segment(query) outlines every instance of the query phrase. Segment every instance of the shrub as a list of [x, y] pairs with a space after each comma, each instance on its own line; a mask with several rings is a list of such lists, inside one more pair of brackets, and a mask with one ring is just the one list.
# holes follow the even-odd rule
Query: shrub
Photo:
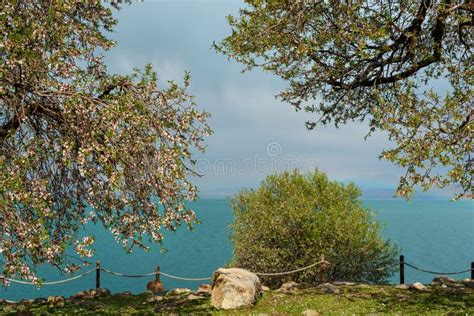
[[288, 276], [262, 277], [263, 281], [270, 286], [277, 286], [289, 279], [299, 282], [318, 283], [322, 280], [327, 281], [341, 280], [374, 283], [385, 282], [395, 271], [397, 247], [384, 240], [380, 234], [381, 224], [374, 220], [374, 213], [363, 206], [360, 200], [360, 190], [352, 183], [346, 185], [328, 179], [326, 175], [318, 171], [304, 175], [295, 171], [268, 176], [258, 189], [243, 190], [231, 199], [231, 206], [233, 210], [235, 221], [231, 226], [234, 251], [233, 265], [257, 272], [282, 272], [304, 267], [320, 260], [322, 254], [330, 264], [322, 272], [318, 266]]

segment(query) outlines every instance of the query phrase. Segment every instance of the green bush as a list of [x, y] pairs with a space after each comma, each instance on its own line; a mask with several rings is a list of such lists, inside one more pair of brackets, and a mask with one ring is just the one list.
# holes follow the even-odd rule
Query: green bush
[[245, 190], [230, 199], [235, 221], [231, 226], [234, 249], [233, 266], [241, 267], [256, 272], [282, 272], [304, 267], [320, 260], [322, 254], [329, 264], [322, 272], [318, 266], [288, 276], [262, 277], [263, 282], [270, 286], [278, 286], [289, 279], [299, 282], [314, 284], [323, 281], [343, 280], [376, 283], [386, 282], [396, 269], [397, 255], [397, 248], [381, 237], [380, 232], [381, 224], [375, 221], [373, 212], [362, 206], [360, 199], [360, 190], [352, 183], [346, 185], [328, 179], [326, 175], [318, 171], [305, 175], [295, 171], [270, 176], [266, 178], [258, 189]]

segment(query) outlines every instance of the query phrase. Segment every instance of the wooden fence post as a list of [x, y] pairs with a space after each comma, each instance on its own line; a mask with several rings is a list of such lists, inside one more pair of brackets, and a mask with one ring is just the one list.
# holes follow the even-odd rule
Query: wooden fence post
[[156, 268], [155, 280], [158, 282], [160, 282], [160, 268], [159, 264]]
[[471, 262], [471, 279], [474, 279], [474, 262]]
[[96, 261], [96, 288], [100, 288], [100, 269], [101, 271], [100, 265], [100, 261]]
[[325, 271], [326, 269], [325, 264], [325, 260], [324, 255], [323, 253], [320, 257], [320, 261], [322, 261], [319, 266], [320, 266], [320, 284], [325, 283]]
[[404, 284], [405, 282], [404, 265], [404, 256], [402, 255], [400, 255], [400, 284]]

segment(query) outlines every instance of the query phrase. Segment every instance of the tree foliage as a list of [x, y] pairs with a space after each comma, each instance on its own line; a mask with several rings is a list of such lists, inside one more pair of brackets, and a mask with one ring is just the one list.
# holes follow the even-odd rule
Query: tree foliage
[[[217, 50], [244, 64], [247, 70], [256, 66], [281, 77], [289, 83], [289, 88], [279, 94], [280, 98], [295, 107], [315, 114], [315, 119], [306, 123], [309, 129], [332, 123], [337, 126], [352, 120], [367, 120], [370, 126], [368, 135], [377, 130], [386, 132], [395, 147], [383, 151], [380, 157], [404, 168], [407, 172], [401, 177], [397, 194], [409, 197], [414, 187], [420, 185], [425, 190], [433, 186], [442, 187], [453, 185], [458, 186], [459, 196], [472, 197], [474, 166], [472, 154], [474, 121], [473, 98], [473, 64], [474, 5], [472, 1], [434, 0], [416, 0], [379, 1], [367, 0], [330, 1], [246, 0], [246, 7], [236, 16], [229, 16], [228, 21], [232, 28], [232, 34], [215, 46]], [[443, 84], [450, 87], [444, 91], [433, 88]]]
[[145, 247], [145, 240], [161, 243], [163, 229], [175, 230], [183, 221], [190, 226], [195, 219], [194, 212], [183, 203], [196, 197], [196, 189], [188, 179], [193, 162], [191, 155], [193, 148], [204, 150], [203, 138], [211, 132], [206, 123], [207, 113], [198, 111], [191, 95], [187, 91], [190, 75], [185, 75], [183, 87], [171, 81], [166, 89], [158, 89], [157, 75], [149, 65], [142, 71], [136, 70], [130, 75], [114, 75], [107, 72], [101, 53], [113, 47], [114, 42], [104, 36], [103, 31], [111, 31], [116, 22], [112, 15], [113, 8], [119, 9], [119, 0], [107, 5], [98, 0], [86, 1], [64, 0], [59, 1], [11, 0], [2, 2], [0, 22], [0, 253], [2, 257], [4, 274], [8, 276], [16, 275], [38, 281], [35, 275], [35, 265], [46, 262], [68, 271], [78, 268], [65, 257], [69, 245], [81, 256], [91, 256], [92, 236], [76, 240], [79, 231], [90, 221], [102, 223], [129, 250], [135, 245]]
[[[322, 276], [325, 281], [343, 280], [347, 281], [384, 282], [393, 273], [396, 260], [397, 249], [380, 236], [380, 224], [374, 220], [374, 214], [368, 209], [361, 206], [360, 191], [354, 184], [345, 185], [328, 179], [326, 175], [318, 171], [305, 175], [296, 171], [268, 176], [257, 190], [244, 190], [231, 199], [235, 221], [232, 226], [232, 239], [234, 247], [234, 258], [233, 265], [258, 272], [285, 272], [308, 266], [320, 260], [322, 254], [329, 264], [321, 274], [318, 266], [290, 276], [295, 282], [319, 283]], [[288, 276], [264, 277], [264, 283], [274, 286], [280, 285]]]

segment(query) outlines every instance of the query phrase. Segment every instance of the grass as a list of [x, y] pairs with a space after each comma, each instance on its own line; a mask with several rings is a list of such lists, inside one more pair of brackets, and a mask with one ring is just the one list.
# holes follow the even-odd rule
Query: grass
[[313, 310], [321, 314], [362, 314], [377, 313], [412, 314], [416, 315], [425, 314], [474, 314], [474, 290], [444, 289], [437, 287], [432, 287], [426, 292], [414, 292], [410, 290], [398, 289], [392, 286], [353, 286], [349, 287], [341, 287], [340, 293], [336, 294], [323, 293], [317, 289], [311, 289], [301, 290], [293, 294], [284, 294], [273, 291], [265, 292], [256, 305], [252, 307], [229, 311], [217, 310], [211, 306], [209, 297], [195, 300], [186, 300], [186, 295], [167, 298], [159, 302], [150, 302], [151, 295], [145, 293], [140, 295], [124, 296], [116, 296], [78, 301], [66, 301], [65, 307], [57, 308], [48, 308], [45, 304], [17, 305], [0, 304], [0, 313], [13, 315], [19, 312], [46, 315], [82, 314], [87, 315], [108, 315], [112, 314], [123, 315], [176, 314], [300, 314], [307, 310]]

